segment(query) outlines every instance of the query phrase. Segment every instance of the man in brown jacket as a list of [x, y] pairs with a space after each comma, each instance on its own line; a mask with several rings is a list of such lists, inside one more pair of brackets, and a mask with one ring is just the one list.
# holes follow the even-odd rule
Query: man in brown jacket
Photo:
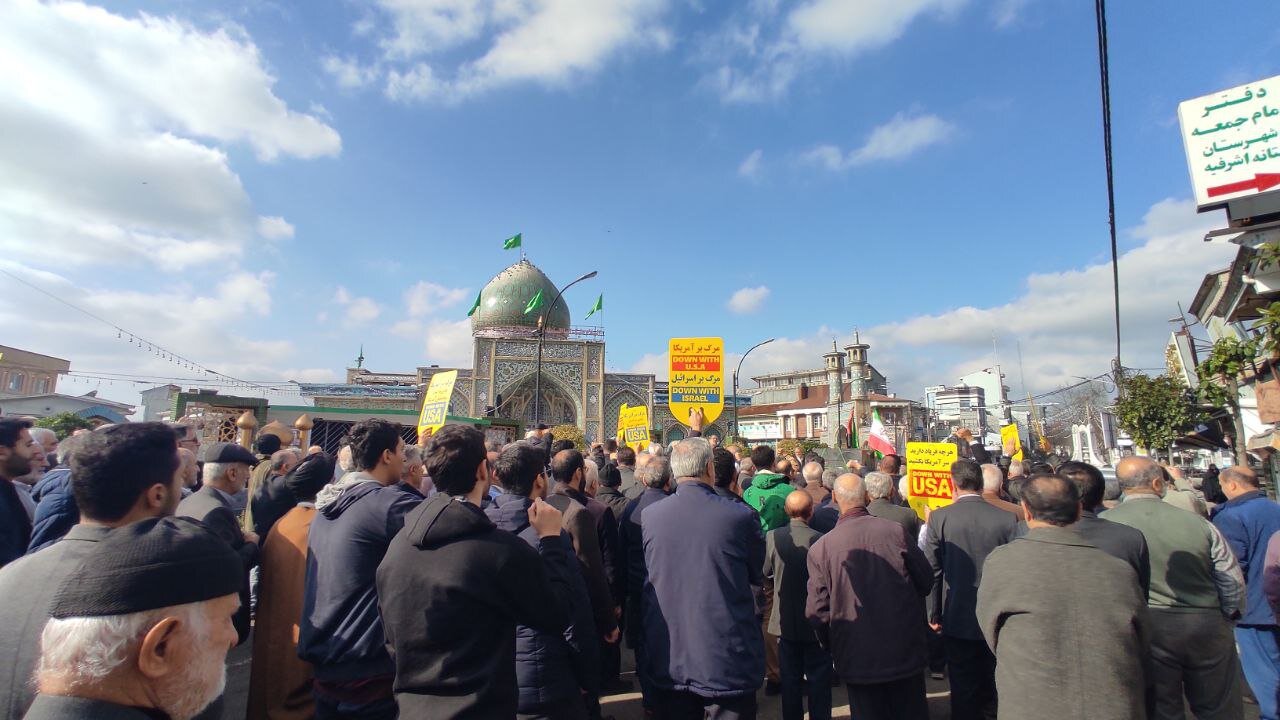
[[934, 583], [930, 564], [916, 543], [899, 524], [867, 513], [867, 494], [861, 478], [853, 473], [838, 477], [833, 494], [842, 513], [837, 526], [812, 545], [807, 556], [809, 575], [806, 615], [824, 646], [830, 648], [838, 676], [846, 683], [852, 715], [860, 720], [928, 720], [924, 678], [926, 659], [925, 629], [920, 622], [925, 598]]

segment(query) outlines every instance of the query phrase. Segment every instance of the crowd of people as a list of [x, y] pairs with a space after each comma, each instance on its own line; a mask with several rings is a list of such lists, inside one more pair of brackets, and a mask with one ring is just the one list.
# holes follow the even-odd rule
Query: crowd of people
[[[497, 442], [469, 424], [447, 424], [419, 445], [406, 445], [398, 426], [378, 419], [357, 423], [336, 456], [262, 435], [251, 450], [231, 443], [202, 443], [185, 424], [123, 423], [59, 439], [19, 418], [0, 418], [0, 641], [9, 661], [0, 666], [0, 718], [223, 718], [227, 652], [252, 638], [248, 718], [510, 718], [584, 720], [608, 717], [601, 698], [636, 689], [647, 717], [676, 720], [755, 718], [759, 691], [780, 695], [782, 718], [831, 718], [833, 685], [844, 685], [853, 719], [928, 719], [927, 677], [949, 680], [950, 718], [1184, 718], [1241, 718], [1245, 678], [1262, 718], [1276, 718], [1280, 681], [1280, 510], [1249, 467], [1228, 467], [1215, 476], [1209, 504], [1174, 471], [1146, 457], [1125, 457], [1115, 469], [1120, 497], [1113, 497], [1100, 470], [1086, 463], [999, 465], [967, 454], [951, 466], [954, 502], [917, 515], [899, 457], [829, 469], [821, 454], [780, 458], [772, 447], [721, 447], [694, 416], [692, 438], [636, 449], [610, 441], [581, 449], [539, 427], [519, 442]], [[621, 676], [624, 646], [634, 653], [637, 688]]]

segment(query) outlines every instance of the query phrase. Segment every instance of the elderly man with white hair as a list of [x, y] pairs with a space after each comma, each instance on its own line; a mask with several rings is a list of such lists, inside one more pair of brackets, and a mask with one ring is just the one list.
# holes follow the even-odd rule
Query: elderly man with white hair
[[864, 485], [870, 500], [867, 506], [868, 513], [874, 516], [893, 521], [903, 527], [913, 541], [917, 541], [921, 528], [921, 519], [912, 509], [897, 504], [892, 501], [894, 493], [894, 478], [886, 472], [874, 471], [867, 474], [864, 480]]
[[1020, 521], [1025, 519], [1022, 506], [1004, 500], [1000, 495], [1004, 480], [1003, 475], [999, 467], [992, 463], [988, 463], [981, 466], [983, 481], [983, 487], [982, 496], [985, 501], [996, 507], [1016, 515]]
[[226, 679], [225, 655], [237, 640], [231, 617], [238, 607], [242, 568], [238, 555], [202, 525], [185, 519], [166, 518], [141, 521], [106, 534], [89, 552], [79, 571], [67, 578], [53, 598], [41, 640], [42, 652], [35, 676], [39, 692], [25, 717], [34, 720], [146, 720], [157, 717], [191, 720], [222, 693]]
[[247, 638], [250, 630], [250, 596], [249, 570], [257, 565], [259, 557], [259, 536], [253, 532], [241, 529], [233, 508], [232, 498], [244, 489], [250, 477], [250, 468], [255, 459], [247, 449], [233, 443], [220, 442], [204, 446], [203, 486], [200, 490], [185, 498], [178, 505], [176, 515], [200, 521], [237, 552], [244, 565], [244, 582], [240, 607], [235, 620], [240, 642]]
[[56, 433], [52, 430], [48, 428], [38, 427], [32, 427], [29, 431], [30, 435], [35, 442], [40, 445], [45, 457], [45, 467], [36, 469], [42, 473], [57, 466], [57, 453], [59, 442]]
[[713, 451], [709, 443], [700, 437], [676, 442], [669, 461], [678, 486], [674, 494], [646, 508], [642, 528], [644, 557], [648, 572], [642, 603], [644, 661], [656, 692], [656, 716], [667, 718], [755, 718], [756, 694], [764, 674], [763, 640], [756, 616], [753, 587], [762, 585], [765, 544], [759, 522], [748, 507], [714, 493]]

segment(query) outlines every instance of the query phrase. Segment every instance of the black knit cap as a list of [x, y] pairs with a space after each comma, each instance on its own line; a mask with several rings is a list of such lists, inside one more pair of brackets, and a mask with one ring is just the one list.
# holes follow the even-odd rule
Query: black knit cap
[[113, 530], [92, 549], [79, 568], [65, 580], [52, 599], [50, 613], [52, 618], [93, 617], [129, 614], [214, 599], [239, 592], [244, 579], [244, 566], [234, 550], [199, 522], [184, 518], [169, 517], [147, 519]]
[[285, 485], [293, 494], [297, 501], [308, 501], [313, 500], [322, 488], [333, 480], [335, 460], [326, 453], [318, 452], [304, 458], [301, 463], [288, 473], [284, 479]]

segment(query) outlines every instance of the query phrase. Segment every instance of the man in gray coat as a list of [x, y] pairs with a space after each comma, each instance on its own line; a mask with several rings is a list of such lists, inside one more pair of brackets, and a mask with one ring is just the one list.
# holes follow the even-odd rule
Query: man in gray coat
[[805, 615], [808, 576], [807, 555], [810, 548], [822, 535], [807, 524], [813, 512], [813, 498], [804, 490], [795, 490], [787, 496], [784, 505], [789, 521], [788, 525], [770, 531], [766, 536], [764, 575], [766, 586], [772, 586], [774, 597], [766, 631], [779, 638], [779, 654], [783, 720], [800, 720], [804, 716], [803, 693], [804, 680], [808, 680], [809, 718], [813, 720], [829, 720], [832, 712], [831, 685], [832, 658], [829, 652], [821, 646]]
[[1021, 501], [1029, 530], [1025, 536], [992, 551], [986, 562], [977, 599], [977, 617], [987, 642], [995, 653], [1000, 718], [1059, 717], [1098, 720], [1127, 720], [1145, 717], [1143, 658], [1147, 655], [1149, 629], [1145, 595], [1131, 566], [1090, 544], [1069, 527], [1079, 518], [1079, 494], [1074, 483], [1063, 476], [1040, 475], [1023, 483]]

